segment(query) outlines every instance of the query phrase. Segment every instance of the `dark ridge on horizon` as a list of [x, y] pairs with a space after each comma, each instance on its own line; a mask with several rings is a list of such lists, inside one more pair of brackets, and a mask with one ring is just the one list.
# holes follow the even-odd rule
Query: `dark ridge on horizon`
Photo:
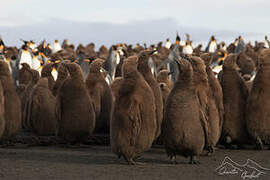
[[245, 32], [236, 32], [224, 30], [213, 30], [202, 28], [188, 27], [180, 25], [177, 21], [171, 18], [166, 18], [164, 19], [155, 20], [137, 21], [119, 24], [120, 23], [94, 22], [79, 22], [57, 19], [52, 19], [48, 22], [31, 25], [24, 25], [12, 27], [0, 27], [1, 35], [7, 45], [17, 46], [21, 45], [20, 38], [28, 40], [33, 40], [38, 43], [44, 39], [48, 42], [52, 42], [56, 39], [61, 41], [64, 39], [68, 39], [73, 43], [77, 45], [80, 43], [86, 44], [90, 42], [94, 42], [98, 46], [104, 45], [109, 46], [109, 45], [121, 42], [132, 44], [140, 43], [141, 44], [145, 43], [150, 44], [157, 43], [160, 41], [165, 41], [166, 38], [174, 39], [176, 30], [179, 31], [180, 36], [184, 39], [186, 33], [190, 33], [192, 40], [196, 43], [204, 43], [209, 40], [210, 36], [214, 34], [217, 38], [217, 40], [225, 40], [227, 39], [231, 41], [240, 34], [244, 37], [260, 36], [262, 39], [265, 34]]

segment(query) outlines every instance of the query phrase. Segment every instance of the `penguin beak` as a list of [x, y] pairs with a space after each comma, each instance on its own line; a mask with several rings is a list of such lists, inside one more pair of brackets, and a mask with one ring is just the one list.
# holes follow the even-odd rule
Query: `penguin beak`
[[100, 69], [100, 72], [107, 72], [102, 66]]
[[156, 52], [158, 51], [156, 49], [151, 51], [150, 50], [149, 55], [152, 55]]
[[84, 59], [84, 62], [86, 62], [90, 63], [92, 61], [89, 59]]
[[61, 61], [60, 60], [56, 60], [55, 63], [56, 64], [60, 63]]

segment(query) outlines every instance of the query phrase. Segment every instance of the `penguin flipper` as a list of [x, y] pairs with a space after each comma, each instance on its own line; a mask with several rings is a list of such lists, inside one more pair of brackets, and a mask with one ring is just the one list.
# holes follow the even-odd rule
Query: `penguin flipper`
[[131, 123], [130, 137], [130, 144], [131, 146], [135, 146], [136, 145], [136, 141], [140, 133], [142, 119], [141, 116], [141, 109], [135, 99], [133, 102], [132, 101], [129, 108], [130, 110], [128, 117]]
[[101, 110], [101, 98], [100, 89], [102, 89], [102, 88], [98, 86], [94, 88], [96, 89], [91, 95], [92, 98], [91, 98], [93, 102], [93, 106], [95, 113], [96, 117], [99, 117]]
[[209, 127], [206, 117], [205, 113], [201, 110], [203, 109], [199, 109], [200, 113], [200, 121], [204, 132], [205, 138], [205, 145], [206, 147], [210, 146], [209, 133]]
[[25, 107], [25, 113], [24, 113], [26, 117], [25, 118], [25, 127], [30, 130], [31, 128], [32, 130], [31, 123], [32, 112], [33, 102], [33, 91], [30, 95], [30, 97], [27, 101]]
[[61, 112], [62, 114], [61, 107], [61, 99], [59, 93], [56, 97], [56, 112], [55, 110], [57, 120], [56, 127], [56, 136], [58, 136], [59, 124], [61, 120]]

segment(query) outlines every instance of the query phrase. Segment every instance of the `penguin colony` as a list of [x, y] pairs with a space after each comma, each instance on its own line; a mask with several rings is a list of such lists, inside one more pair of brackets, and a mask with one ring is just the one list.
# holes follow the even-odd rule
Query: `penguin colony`
[[270, 144], [270, 56], [269, 41], [265, 35], [265, 42], [248, 43], [240, 36], [232, 43], [227, 46], [223, 41], [219, 43], [213, 35], [204, 51], [201, 44], [195, 47], [188, 33], [185, 40], [181, 40], [177, 32], [176, 42], [172, 44], [168, 38], [164, 46], [162, 42], [148, 46], [120, 44], [112, 45], [108, 50], [106, 46], [101, 46], [97, 52], [94, 42], [85, 46], [80, 44], [77, 48], [66, 39], [61, 45], [58, 40], [54, 40], [53, 47], [44, 40], [39, 46], [32, 41], [24, 41], [21, 48], [6, 46], [0, 38], [0, 136], [1, 143], [12, 143], [18, 134], [24, 132], [30, 132], [40, 136], [55, 136], [62, 139], [67, 144], [83, 143], [91, 136], [98, 134], [108, 134], [112, 150], [119, 158], [123, 157], [128, 164], [135, 165], [144, 152], [150, 149], [154, 141], [160, 141], [172, 163], [177, 163], [176, 159], [177, 155], [189, 158], [189, 164], [200, 164], [199, 157], [205, 152], [209, 155], [213, 155], [218, 144], [226, 147], [252, 145], [258, 149], [263, 149]]

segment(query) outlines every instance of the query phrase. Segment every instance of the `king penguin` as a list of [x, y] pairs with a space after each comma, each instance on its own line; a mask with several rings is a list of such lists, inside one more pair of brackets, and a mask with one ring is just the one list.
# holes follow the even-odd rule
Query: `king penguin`
[[210, 40], [207, 46], [205, 51], [207, 52], [214, 53], [217, 49], [217, 44], [216, 40], [214, 36], [211, 36]]
[[30, 43], [28, 41], [24, 41], [24, 44], [20, 50], [19, 53], [17, 61], [18, 68], [21, 69], [22, 67], [22, 65], [20, 64], [25, 63], [27, 64], [31, 67], [29, 68], [32, 68], [32, 63], [33, 55], [29, 47]]
[[264, 47], [266, 48], [270, 48], [270, 41], [269, 41], [267, 36], [265, 36], [265, 38], [264, 45], [265, 43]]
[[53, 46], [53, 53], [55, 53], [61, 50], [62, 50], [62, 48], [58, 40], [55, 40]]
[[167, 37], [165, 47], [168, 49], [170, 49], [171, 45], [170, 39], [168, 38]]

